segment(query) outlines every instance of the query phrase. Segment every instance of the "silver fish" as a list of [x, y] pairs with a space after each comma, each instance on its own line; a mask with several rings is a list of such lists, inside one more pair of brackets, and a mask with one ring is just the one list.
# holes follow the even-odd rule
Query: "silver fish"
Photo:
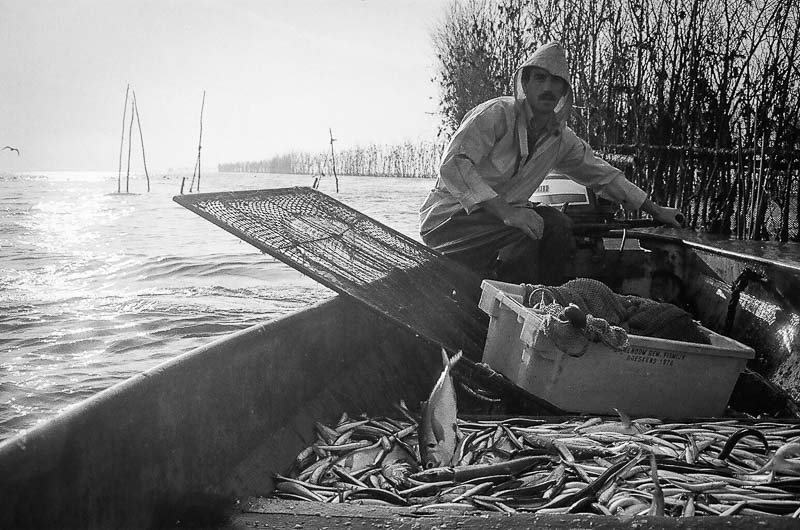
[[451, 373], [452, 368], [462, 355], [461, 351], [449, 359], [446, 352], [442, 349], [443, 370], [428, 399], [421, 404], [422, 419], [418, 429], [418, 435], [420, 455], [424, 469], [451, 465], [458, 438], [456, 394]]

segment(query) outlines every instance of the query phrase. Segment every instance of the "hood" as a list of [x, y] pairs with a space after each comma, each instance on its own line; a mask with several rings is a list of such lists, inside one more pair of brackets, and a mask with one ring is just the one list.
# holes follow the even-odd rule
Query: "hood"
[[515, 98], [524, 99], [525, 95], [522, 85], [522, 70], [529, 66], [535, 66], [544, 69], [552, 75], [559, 77], [567, 83], [567, 92], [558, 103], [554, 111], [556, 121], [563, 126], [569, 117], [572, 106], [573, 97], [565, 51], [563, 47], [557, 42], [551, 42], [541, 46], [523, 63], [515, 70], [512, 80]]

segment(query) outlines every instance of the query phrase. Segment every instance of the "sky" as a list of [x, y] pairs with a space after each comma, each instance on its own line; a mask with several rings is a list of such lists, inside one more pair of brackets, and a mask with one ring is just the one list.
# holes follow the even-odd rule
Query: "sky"
[[[8, 150], [0, 150], [0, 172], [78, 170], [118, 172], [126, 86], [135, 91], [149, 173], [194, 168], [199, 142], [201, 101], [206, 90], [202, 124], [202, 166], [210, 169], [223, 162], [264, 159], [293, 151], [321, 152], [329, 149], [329, 127], [337, 141], [335, 148], [435, 139], [438, 126], [438, 88], [432, 79], [437, 71], [431, 36], [452, 0], [0, 0], [0, 145], [18, 147], [20, 155]], [[142, 168], [138, 132], [134, 122], [132, 170]], [[128, 153], [124, 144], [123, 171]]]

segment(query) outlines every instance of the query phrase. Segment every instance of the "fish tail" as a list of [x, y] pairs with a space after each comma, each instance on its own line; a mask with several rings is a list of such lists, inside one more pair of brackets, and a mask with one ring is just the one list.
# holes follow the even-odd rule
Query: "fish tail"
[[462, 350], [460, 350], [450, 359], [446, 351], [443, 347], [441, 352], [443, 364], [445, 371], [449, 371], [462, 357]]
[[625, 412], [620, 410], [616, 408], [613, 409], [616, 411], [620, 418], [621, 423], [626, 427], [631, 427], [632, 423], [631, 419]]

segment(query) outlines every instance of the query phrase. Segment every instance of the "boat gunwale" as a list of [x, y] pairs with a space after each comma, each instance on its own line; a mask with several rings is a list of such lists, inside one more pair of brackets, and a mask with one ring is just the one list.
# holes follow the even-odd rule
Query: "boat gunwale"
[[685, 236], [680, 230], [660, 228], [650, 229], [635, 228], [626, 231], [627, 237], [639, 239], [641, 241], [654, 240], [674, 244], [740, 261], [756, 263], [765, 267], [780, 270], [795, 275], [800, 275], [800, 261], [771, 259], [766, 257], [749, 254], [736, 250], [714, 245], [718, 243], [733, 242], [744, 244], [757, 244], [773, 247], [779, 252], [781, 245], [796, 245], [796, 250], [800, 251], [800, 243], [784, 243], [772, 241], [762, 241], [742, 240], [720, 237], [710, 238], [704, 241]]

